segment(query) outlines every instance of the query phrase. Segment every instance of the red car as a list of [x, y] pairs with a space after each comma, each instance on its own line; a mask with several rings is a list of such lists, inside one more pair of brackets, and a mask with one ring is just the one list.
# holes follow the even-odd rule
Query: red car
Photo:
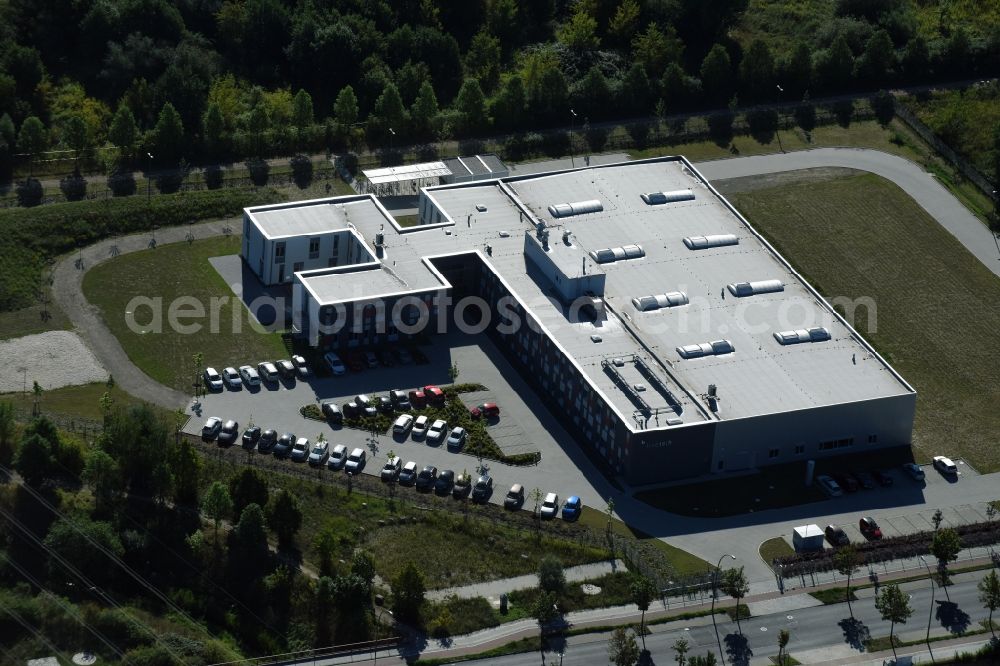
[[497, 418], [499, 415], [500, 411], [497, 405], [491, 402], [486, 402], [470, 409], [470, 415], [474, 420], [483, 417], [488, 419]]
[[859, 522], [859, 530], [866, 539], [871, 540], [882, 539], [883, 534], [874, 518], [870, 517], [862, 517]]
[[426, 404], [426, 396], [424, 392], [418, 389], [409, 391], [408, 398], [411, 405], [414, 409], [418, 409], [423, 408]]
[[443, 404], [445, 400], [445, 394], [439, 387], [432, 385], [423, 386], [423, 392], [428, 402], [434, 404]]
[[359, 351], [350, 351], [345, 356], [345, 362], [351, 371], [360, 372], [366, 367], [366, 362], [364, 357]]

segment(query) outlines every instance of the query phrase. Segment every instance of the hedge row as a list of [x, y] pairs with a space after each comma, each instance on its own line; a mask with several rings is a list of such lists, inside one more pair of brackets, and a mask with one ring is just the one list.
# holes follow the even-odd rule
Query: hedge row
[[218, 219], [238, 216], [246, 206], [281, 202], [286, 198], [275, 189], [243, 190], [224, 190], [185, 192], [172, 195], [158, 195], [149, 200], [140, 197], [93, 200], [56, 204], [27, 209], [9, 209], [0, 211], [0, 255], [5, 258], [0, 264], [0, 311], [15, 310], [36, 303], [43, 267], [57, 256], [111, 236], [145, 231], [157, 227], [173, 226], [208, 219]]

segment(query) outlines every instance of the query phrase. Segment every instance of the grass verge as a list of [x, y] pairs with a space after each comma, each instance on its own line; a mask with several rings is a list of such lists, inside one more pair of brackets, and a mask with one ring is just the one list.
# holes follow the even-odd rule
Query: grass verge
[[827, 297], [871, 298], [876, 307], [858, 309], [853, 324], [917, 390], [917, 407], [913, 436], [914, 447], [923, 461], [943, 452], [954, 457], [964, 457], [983, 473], [1000, 469], [1000, 449], [992, 445], [993, 433], [1000, 431], [1000, 412], [990, 407], [1000, 403], [1000, 366], [979, 340], [992, 339], [1000, 326], [1000, 281], [897, 186], [874, 175], [863, 175], [734, 194], [733, 202]]
[[[279, 334], [257, 332], [243, 303], [234, 297], [229, 287], [207, 260], [211, 257], [235, 254], [240, 251], [241, 236], [211, 238], [187, 243], [176, 243], [121, 256], [94, 267], [84, 277], [83, 290], [88, 301], [100, 309], [109, 328], [119, 341], [133, 363], [155, 380], [179, 390], [191, 391], [195, 373], [193, 354], [200, 352], [204, 357], [204, 365], [219, 368], [247, 364], [256, 365], [259, 361], [284, 357], [287, 353]], [[148, 306], [136, 308], [135, 323], [153, 330], [144, 334], [131, 330], [126, 322], [126, 313], [136, 306], [129, 304], [135, 296], [163, 300], [157, 307], [162, 318], [158, 331]], [[169, 326], [169, 309], [182, 298], [189, 303], [182, 310], [180, 324], [198, 329], [183, 335], [179, 326]], [[190, 316], [197, 308], [201, 308], [201, 316]], [[212, 312], [218, 312], [213, 325]]]
[[[845, 594], [847, 588], [838, 586], [811, 592], [809, 594], [826, 605], [842, 603], [846, 601]], [[960, 574], [992, 569], [993, 564], [982, 564], [974, 566], [954, 569], [949, 569], [949, 576]], [[926, 574], [893, 579], [887, 582], [894, 584], [900, 584], [928, 579]], [[856, 585], [851, 585], [852, 601], [858, 600], [854, 593], [858, 590], [874, 587], [874, 583], [864, 583], [860, 582]], [[934, 578], [940, 588], [939, 576], [935, 573]]]
[[[140, 405], [142, 401], [127, 393], [116, 385], [110, 388], [104, 383], [96, 382], [83, 385], [65, 387], [44, 391], [39, 404], [43, 414], [55, 418], [62, 425], [68, 420], [77, 419], [92, 422], [102, 422], [103, 416], [100, 405], [100, 399], [107, 391], [116, 406]], [[27, 394], [17, 393], [0, 394], [0, 401], [10, 400], [19, 412], [26, 415], [30, 414], [34, 398], [30, 390]], [[165, 418], [172, 416], [169, 411], [152, 405], [152, 409]]]
[[783, 537], [775, 537], [765, 541], [760, 545], [759, 550], [760, 556], [764, 562], [770, 564], [774, 559], [794, 554], [794, 550]]

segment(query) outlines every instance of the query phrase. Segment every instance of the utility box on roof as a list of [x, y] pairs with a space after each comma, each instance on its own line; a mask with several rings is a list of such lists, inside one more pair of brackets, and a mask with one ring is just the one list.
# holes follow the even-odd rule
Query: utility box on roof
[[822, 550], [824, 546], [824, 534], [818, 525], [814, 524], [794, 527], [792, 543], [797, 552], [817, 550]]

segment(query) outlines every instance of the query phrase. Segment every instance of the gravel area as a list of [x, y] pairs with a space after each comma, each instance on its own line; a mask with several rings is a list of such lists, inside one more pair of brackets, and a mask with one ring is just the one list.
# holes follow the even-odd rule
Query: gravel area
[[0, 393], [22, 391], [26, 381], [29, 389], [35, 380], [46, 390], [107, 380], [108, 374], [91, 351], [77, 334], [69, 331], [50, 331], [0, 342], [0, 359], [4, 359], [0, 366]]

